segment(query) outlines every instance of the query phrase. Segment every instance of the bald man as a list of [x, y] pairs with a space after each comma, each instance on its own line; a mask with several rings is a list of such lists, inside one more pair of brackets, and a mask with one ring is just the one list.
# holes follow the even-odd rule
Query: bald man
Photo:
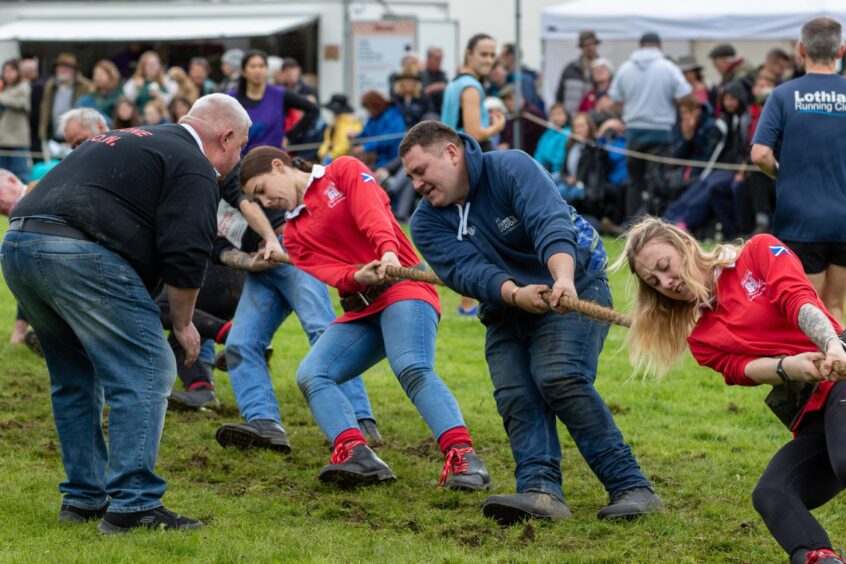
[[[169, 392], [176, 374], [175, 359], [162, 331], [159, 311], [150, 295], [163, 283], [169, 296], [175, 336], [186, 352], [186, 365], [196, 361], [200, 340], [191, 318], [216, 231], [218, 177], [234, 168], [247, 141], [250, 118], [234, 98], [214, 93], [199, 99], [180, 123], [109, 131], [93, 136], [52, 169], [15, 208], [2, 247], [0, 262], [6, 282], [26, 313], [38, 337], [50, 372], [53, 409], [67, 479], [59, 487], [64, 496], [58, 517], [62, 521], [78, 523], [101, 518], [99, 530], [106, 535], [141, 527], [191, 530], [203, 524], [165, 509], [161, 502], [166, 482], [154, 472]], [[102, 416], [104, 402], [110, 404], [108, 446], [103, 436]]]

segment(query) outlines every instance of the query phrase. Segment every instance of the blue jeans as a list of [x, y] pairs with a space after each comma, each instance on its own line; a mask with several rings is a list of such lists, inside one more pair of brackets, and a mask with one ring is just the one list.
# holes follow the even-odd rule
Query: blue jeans
[[24, 184], [28, 184], [30, 177], [30, 170], [31, 164], [29, 154], [29, 148], [18, 148], [0, 147], [0, 152], [16, 153], [16, 155], [0, 155], [0, 168], [8, 170], [14, 174]]
[[[110, 512], [135, 512], [159, 507], [167, 483], [154, 472], [169, 393], [176, 375], [174, 356], [163, 335], [159, 311], [137, 273], [122, 257], [93, 242], [10, 230], [6, 235], [0, 250], [0, 262], [6, 282], [23, 309], [37, 335], [50, 373], [52, 406], [67, 479], [59, 485], [66, 504], [87, 509], [100, 508], [111, 498]], [[104, 401], [109, 404], [108, 447], [103, 437], [102, 420]]]
[[[494, 388], [495, 400], [509, 439], [516, 465], [517, 492], [537, 491], [549, 493], [563, 499], [560, 445], [556, 428], [556, 416], [566, 426], [581, 454], [609, 493], [641, 486], [650, 486], [615, 423], [607, 406], [594, 387], [599, 356], [608, 331], [606, 324], [573, 313], [536, 315], [521, 312], [487, 320], [486, 357]], [[607, 306], [612, 304], [606, 279], [598, 279], [579, 298]]]
[[[326, 286], [305, 272], [289, 265], [282, 265], [266, 271], [248, 274], [226, 343], [225, 350], [230, 379], [242, 417], [248, 421], [256, 419], [271, 419], [281, 424], [279, 409], [264, 353], [276, 331], [292, 311], [296, 313], [312, 346], [336, 318]], [[352, 404], [358, 419], [370, 419], [374, 418], [363, 380], [358, 376], [344, 386], [344, 393]]]
[[418, 300], [406, 300], [392, 304], [381, 312], [356, 321], [331, 325], [301, 363], [297, 375], [297, 382], [319, 426], [332, 443], [341, 432], [358, 427], [353, 406], [344, 395], [339, 385], [373, 366], [387, 356], [388, 362], [406, 394], [411, 400], [436, 438], [449, 429], [465, 426], [458, 404], [452, 394], [434, 371], [435, 344], [437, 334], [438, 316], [436, 310], [426, 302]]

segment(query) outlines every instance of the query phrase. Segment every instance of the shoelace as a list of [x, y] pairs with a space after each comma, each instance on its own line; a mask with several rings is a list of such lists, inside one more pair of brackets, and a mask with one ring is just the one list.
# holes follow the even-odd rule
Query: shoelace
[[353, 441], [348, 441], [336, 447], [330, 459], [330, 464], [344, 464], [352, 455], [352, 449], [358, 446], [367, 444], [366, 442], [358, 440], [351, 440]]
[[468, 464], [465, 455], [475, 450], [471, 447], [463, 448], [450, 448], [446, 455], [439, 483], [439, 486], [444, 486], [449, 473], [458, 474], [468, 471]]
[[806, 553], [806, 564], [815, 564], [819, 563], [822, 559], [827, 558], [831, 558], [836, 559], [837, 562], [843, 562], [836, 553], [831, 550], [827, 549], [820, 549]]

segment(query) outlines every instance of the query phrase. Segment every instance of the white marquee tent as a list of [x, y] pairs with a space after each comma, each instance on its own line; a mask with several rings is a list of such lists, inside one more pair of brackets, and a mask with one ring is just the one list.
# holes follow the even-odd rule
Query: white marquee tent
[[593, 30], [601, 40], [600, 53], [619, 66], [637, 45], [638, 38], [645, 32], [657, 32], [662, 38], [665, 51], [671, 55], [694, 54], [706, 70], [710, 70], [707, 54], [715, 44], [730, 42], [752, 63], [760, 63], [769, 49], [777, 45], [789, 51], [798, 36], [802, 24], [812, 17], [825, 15], [846, 23], [846, 0], [770, 0], [766, 2], [744, 2], [737, 0], [682, 1], [650, 0], [572, 0], [543, 10], [541, 23], [543, 46], [544, 93], [547, 100], [552, 99], [561, 72], [565, 64], [578, 56], [577, 39], [579, 31]]

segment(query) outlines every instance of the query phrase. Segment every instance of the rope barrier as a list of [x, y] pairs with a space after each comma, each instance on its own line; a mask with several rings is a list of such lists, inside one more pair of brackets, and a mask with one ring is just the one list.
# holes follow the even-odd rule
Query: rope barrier
[[552, 123], [525, 112], [521, 112], [521, 118], [553, 130], [566, 137], [572, 137], [577, 141], [607, 151], [638, 159], [670, 165], [686, 167], [703, 168], [707, 166], [714, 169], [742, 172], [749, 170], [749, 166], [744, 164], [721, 163], [717, 162], [709, 164], [708, 162], [670, 157], [665, 157], [622, 148], [603, 143], [598, 143], [593, 140], [577, 135], [571, 131], [567, 132]]

